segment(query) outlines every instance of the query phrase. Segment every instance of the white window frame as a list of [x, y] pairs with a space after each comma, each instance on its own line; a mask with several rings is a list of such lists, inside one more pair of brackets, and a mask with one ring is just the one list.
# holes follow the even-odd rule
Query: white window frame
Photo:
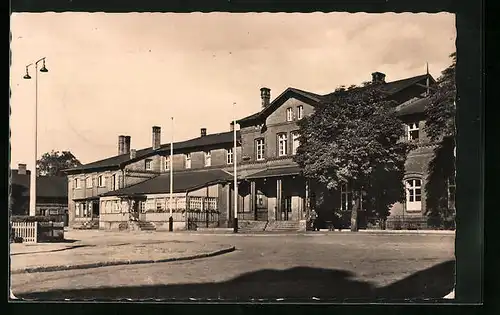
[[100, 187], [105, 187], [106, 179], [104, 176], [105, 175], [99, 175], [97, 179], [97, 186]]
[[226, 160], [227, 164], [233, 164], [233, 156], [234, 156], [233, 152], [233, 148], [230, 148], [226, 150]]
[[111, 190], [115, 190], [116, 188], [116, 174], [112, 174], [114, 175], [111, 175]]
[[295, 155], [297, 154], [297, 150], [300, 145], [299, 136], [298, 132], [292, 132], [292, 154]]
[[204, 161], [205, 167], [210, 167], [211, 165], [211, 152], [209, 151], [205, 151], [204, 154]]
[[297, 105], [297, 119], [300, 120], [303, 118], [303, 105], [299, 105], [298, 107]]
[[113, 202], [113, 213], [119, 213], [121, 212], [121, 208], [120, 201], [116, 200], [115, 200]]
[[293, 121], [293, 109], [292, 107], [288, 107], [286, 110], [286, 121], [288, 122]]
[[340, 196], [341, 194], [340, 203], [341, 203], [340, 207], [341, 211], [351, 211], [353, 206], [353, 199], [352, 192], [348, 184], [342, 184], [340, 188]]
[[75, 189], [80, 189], [81, 187], [81, 180], [80, 178], [76, 178], [75, 177], [74, 182]]
[[120, 189], [120, 177], [118, 173], [116, 173], [114, 179], [114, 183], [115, 189]]
[[[420, 137], [419, 121], [407, 124], [407, 137], [409, 141], [417, 141], [421, 138]], [[412, 133], [416, 131], [417, 138], [413, 138]]]
[[155, 201], [155, 210], [157, 211], [161, 211], [166, 210], [166, 205], [165, 198], [156, 198]]
[[85, 181], [85, 184], [86, 188], [92, 188], [93, 186], [93, 178], [92, 176], [88, 176]]
[[141, 213], [145, 213], [146, 211], [146, 201], [139, 201], [139, 209]]
[[448, 189], [448, 209], [452, 210], [456, 210], [456, 179], [454, 175], [453, 177], [448, 179], [447, 183]]
[[255, 140], [256, 154], [256, 160], [261, 161], [259, 160], [264, 160], [265, 148], [265, 142], [263, 138], [261, 138]]
[[153, 168], [152, 163], [153, 165], [153, 160], [151, 159], [145, 159], [145, 170], [151, 171]]
[[277, 135], [278, 151], [278, 155], [279, 157], [286, 156], [288, 152], [288, 135], [285, 133], [281, 133]]
[[186, 169], [190, 169], [192, 165], [191, 164], [192, 160], [191, 162], [191, 153], [186, 153], [185, 156], [185, 167]]
[[416, 212], [422, 210], [422, 178], [409, 178], [405, 180], [406, 198], [406, 210], [410, 212]]

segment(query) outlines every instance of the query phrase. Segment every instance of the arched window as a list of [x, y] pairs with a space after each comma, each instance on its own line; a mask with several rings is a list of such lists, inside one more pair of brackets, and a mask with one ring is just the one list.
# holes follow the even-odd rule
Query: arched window
[[416, 178], [412, 178], [405, 181], [406, 195], [406, 207], [407, 211], [421, 211], [422, 209], [421, 195], [422, 189], [422, 183], [421, 179]]

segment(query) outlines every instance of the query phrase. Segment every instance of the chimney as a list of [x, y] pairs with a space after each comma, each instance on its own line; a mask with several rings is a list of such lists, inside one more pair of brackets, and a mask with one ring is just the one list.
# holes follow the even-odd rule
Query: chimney
[[233, 132], [234, 130], [234, 122], [231, 122], [230, 125], [230, 131]]
[[131, 149], [130, 152], [130, 159], [132, 159], [136, 158], [136, 151], [135, 149]]
[[376, 72], [372, 73], [372, 83], [385, 83], [385, 74], [380, 72]]
[[120, 155], [124, 154], [125, 138], [125, 136], [124, 135], [120, 135], [118, 138], [118, 155]]
[[131, 143], [131, 137], [129, 136], [125, 136], [124, 139], [123, 153], [126, 154], [130, 153]]
[[270, 89], [265, 87], [262, 87], [260, 90], [261, 92], [262, 108], [264, 108], [268, 106], [270, 102]]
[[26, 175], [27, 173], [27, 165], [25, 164], [18, 164], [18, 174], [21, 175]]
[[153, 126], [152, 129], [152, 146], [153, 150], [156, 150], [160, 148], [161, 144], [161, 127], [157, 126]]
[[207, 133], [207, 129], [205, 128], [201, 128], [201, 137], [207, 136], [206, 135]]

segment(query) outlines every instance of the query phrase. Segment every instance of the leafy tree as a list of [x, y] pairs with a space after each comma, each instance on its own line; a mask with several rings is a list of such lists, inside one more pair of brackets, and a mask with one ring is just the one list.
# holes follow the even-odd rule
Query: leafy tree
[[37, 171], [39, 175], [48, 176], [56, 176], [63, 175], [62, 170], [74, 167], [81, 166], [81, 162], [69, 151], [63, 151], [61, 152], [52, 150], [51, 152], [46, 153], [42, 155], [41, 159], [37, 160]]
[[338, 190], [343, 184], [349, 184], [354, 201], [351, 213], [351, 231], [358, 231], [358, 210], [363, 199], [365, 209], [369, 209], [384, 219], [388, 214], [390, 206], [395, 202], [404, 200], [403, 176], [406, 157], [412, 147], [409, 143], [401, 141], [404, 134], [403, 125], [394, 111], [395, 104], [385, 98], [377, 89], [377, 84], [370, 84], [365, 86], [346, 90], [338, 89], [329, 103], [320, 104], [312, 115], [299, 121], [299, 139], [301, 144], [294, 159], [302, 169], [305, 177], [324, 186], [330, 191]]
[[452, 64], [442, 72], [441, 76], [437, 80], [438, 85], [436, 89], [430, 97], [430, 103], [426, 111], [426, 124], [425, 131], [432, 141], [438, 145], [435, 149], [433, 158], [429, 164], [429, 172], [426, 184], [426, 190], [427, 194], [426, 203], [426, 208], [432, 224], [436, 225], [440, 225], [445, 221], [449, 219], [450, 215], [448, 204], [448, 182], [450, 179], [454, 181], [455, 169], [455, 140], [456, 128], [455, 124], [456, 104], [456, 88], [455, 81], [456, 53], [452, 53], [450, 57], [452, 60]]

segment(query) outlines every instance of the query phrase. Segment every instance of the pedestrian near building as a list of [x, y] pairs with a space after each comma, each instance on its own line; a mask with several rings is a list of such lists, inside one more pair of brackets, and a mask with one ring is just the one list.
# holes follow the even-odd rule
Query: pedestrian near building
[[313, 210], [312, 208], [310, 215], [310, 225], [313, 231], [319, 230], [319, 228], [317, 224], [318, 215], [314, 208]]

